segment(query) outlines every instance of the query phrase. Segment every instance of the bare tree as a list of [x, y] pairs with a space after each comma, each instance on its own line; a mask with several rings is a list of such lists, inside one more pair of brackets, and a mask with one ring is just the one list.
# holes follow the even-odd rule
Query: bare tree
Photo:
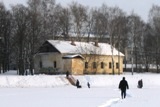
[[70, 19], [74, 22], [73, 23], [72, 29], [74, 29], [74, 31], [77, 35], [78, 42], [79, 41], [81, 41], [81, 38], [86, 30], [85, 27], [86, 29], [87, 23], [86, 25], [87, 21], [87, 9], [88, 11], [87, 7], [84, 6], [75, 2], [73, 2], [70, 6], [71, 11], [72, 15], [72, 19]]
[[9, 70], [9, 66], [10, 54], [11, 49], [10, 46], [10, 40], [11, 24], [11, 16], [10, 12], [6, 10], [4, 5], [1, 3], [0, 4], [0, 26], [1, 24], [0, 29], [0, 43], [1, 41], [0, 46], [0, 72], [2, 67], [4, 73], [5, 72], [8, 70]]
[[116, 34], [116, 30], [117, 28], [116, 27], [119, 22], [117, 21], [118, 17], [122, 16], [123, 18], [125, 14], [121, 9], [118, 8], [118, 7], [114, 7], [109, 9], [109, 14], [108, 25], [107, 29], [109, 33], [110, 39], [111, 48], [112, 52], [112, 72], [114, 75], [114, 61], [113, 50], [116, 45], [118, 41], [118, 37], [120, 40], [120, 38], [119, 34]]
[[24, 75], [25, 68], [24, 67], [25, 63], [24, 58], [25, 60], [25, 49], [26, 41], [25, 43], [26, 39], [26, 32], [27, 26], [28, 12], [26, 7], [22, 5], [17, 5], [12, 7], [13, 22], [14, 30], [13, 28], [14, 35], [13, 40], [14, 38], [14, 43], [12, 44], [15, 44], [15, 52], [17, 53], [16, 56], [17, 62], [19, 73], [19, 75]]
[[39, 11], [40, 9], [40, 3], [42, 3], [38, 0], [29, 0], [28, 3], [28, 17], [27, 36], [26, 41], [27, 43], [25, 49], [26, 57], [25, 62], [26, 64], [25, 69], [29, 69], [31, 75], [35, 74], [33, 73], [34, 65], [33, 67], [34, 63], [34, 59], [33, 58], [36, 51], [41, 43], [44, 42], [42, 34], [43, 30], [42, 27], [42, 23], [43, 21], [41, 16], [41, 12]]
[[87, 42], [90, 42], [90, 34], [95, 34], [95, 32], [93, 30], [94, 23], [94, 19], [93, 15], [94, 13], [94, 9], [92, 8], [88, 13], [87, 24], [86, 29], [87, 35], [88, 33]]
[[55, 9], [54, 17], [56, 21], [56, 24], [60, 27], [57, 27], [58, 30], [56, 31], [60, 31], [56, 33], [60, 35], [58, 36], [63, 36], [65, 40], [69, 39], [69, 35], [71, 28], [71, 13], [69, 9], [70, 8], [65, 7], [67, 8], [64, 8], [60, 6], [56, 6]]
[[133, 64], [135, 60], [136, 69], [135, 67], [136, 72], [137, 71], [138, 57], [138, 52], [141, 51], [140, 46], [141, 48], [141, 43], [143, 43], [143, 28], [144, 24], [140, 17], [137, 15], [133, 13], [132, 12], [131, 16], [128, 17], [128, 25], [130, 29], [129, 34], [130, 41], [131, 45], [130, 48], [131, 46], [132, 58], [132, 75], [133, 73]]
[[42, 1], [40, 5], [40, 7], [41, 7], [39, 11], [40, 11], [42, 18], [43, 19], [42, 22], [43, 30], [42, 28], [43, 34], [43, 38], [44, 36], [45, 40], [50, 39], [55, 39], [55, 36], [58, 35], [59, 31], [60, 33], [60, 26], [59, 28], [57, 13], [58, 15], [62, 7], [60, 6], [62, 5], [57, 5], [55, 4], [55, 0], [40, 0]]
[[150, 70], [150, 65], [154, 63], [153, 58], [154, 60], [153, 56], [155, 55], [154, 52], [155, 40], [156, 42], [155, 38], [156, 39], [153, 34], [153, 30], [149, 24], [147, 24], [145, 25], [144, 34], [144, 41], [143, 50], [145, 51], [142, 52], [142, 56], [145, 67], [146, 72], [149, 72]]
[[108, 25], [109, 13], [109, 7], [107, 5], [103, 4], [99, 9], [94, 9], [93, 12], [93, 31], [96, 36], [97, 40], [100, 41], [107, 42], [109, 41], [104, 41], [103, 39], [107, 36], [108, 36], [108, 32], [109, 34], [107, 27], [108, 29], [109, 23]]
[[150, 10], [149, 15], [149, 22], [154, 32], [153, 37], [155, 38], [154, 45], [153, 49], [154, 47], [154, 51], [155, 55], [154, 53], [155, 63], [157, 67], [157, 72], [159, 72], [160, 57], [159, 52], [160, 54], [160, 49], [159, 44], [160, 46], [159, 42], [160, 44], [160, 6], [155, 5], [154, 4]]
[[[118, 36], [114, 39], [116, 39], [115, 46], [116, 47], [117, 47], [119, 51], [118, 52], [118, 64], [120, 64], [120, 51], [123, 51], [123, 53], [125, 48], [124, 47], [127, 47], [125, 43], [126, 43], [128, 30], [127, 25], [127, 20], [126, 16], [120, 16], [114, 19], [115, 26], [114, 31], [114, 35]], [[120, 74], [120, 67], [118, 70], [118, 74]], [[126, 46], [123, 47], [124, 44]]]

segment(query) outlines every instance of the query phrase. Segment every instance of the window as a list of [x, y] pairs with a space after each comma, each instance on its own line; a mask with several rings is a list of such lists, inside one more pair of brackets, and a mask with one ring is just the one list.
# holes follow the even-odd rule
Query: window
[[111, 70], [112, 66], [112, 63], [110, 61], [109, 63], [109, 67]]
[[118, 70], [119, 66], [119, 63], [116, 63], [116, 67]]
[[40, 61], [39, 64], [40, 68], [42, 68], [42, 61]]
[[88, 62], [85, 62], [85, 68], [88, 68]]
[[54, 62], [54, 68], [58, 67], [57, 66], [57, 64], [55, 60]]
[[103, 70], [104, 66], [104, 62], [101, 62], [101, 67]]
[[93, 62], [93, 68], [96, 68], [97, 67], [96, 62]]

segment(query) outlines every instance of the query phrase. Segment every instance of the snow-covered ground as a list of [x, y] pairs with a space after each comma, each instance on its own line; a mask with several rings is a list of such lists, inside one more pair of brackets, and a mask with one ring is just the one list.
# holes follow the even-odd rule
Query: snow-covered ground
[[[131, 73], [125, 73], [122, 75], [95, 75], [73, 76], [80, 81], [82, 88], [78, 89], [70, 84], [66, 79], [64, 75], [39, 75], [29, 76], [31, 75], [25, 76], [17, 76], [15, 71], [11, 71], [4, 74], [0, 74], [0, 102], [1, 100], [0, 106], [3, 107], [157, 107], [160, 103], [159, 101], [160, 97], [160, 74], [146, 73], [142, 73], [131, 75]], [[127, 95], [126, 99], [122, 100], [120, 96], [120, 92], [118, 88], [119, 81], [121, 80], [124, 75], [129, 84], [129, 90], [127, 90]], [[144, 87], [141, 89], [137, 89], [137, 82], [140, 78], [143, 80]], [[87, 86], [87, 82], [90, 82], [91, 87], [90, 90]]]

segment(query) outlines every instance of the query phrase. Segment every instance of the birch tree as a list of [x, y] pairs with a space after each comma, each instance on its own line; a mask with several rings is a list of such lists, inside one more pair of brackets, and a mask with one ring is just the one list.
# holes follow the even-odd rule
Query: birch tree
[[77, 35], [77, 40], [80, 41], [81, 41], [81, 37], [83, 37], [84, 33], [85, 31], [86, 33], [86, 29], [85, 29], [87, 25], [86, 26], [87, 20], [87, 11], [88, 11], [87, 7], [84, 6], [75, 2], [74, 2], [70, 5], [70, 9], [72, 14], [72, 19], [71, 19], [73, 23], [72, 29], [74, 29], [74, 31]]
[[15, 47], [14, 49], [16, 50], [13, 50], [17, 53], [15, 57], [16, 57], [16, 61], [18, 66], [19, 75], [24, 75], [25, 71], [25, 59], [24, 61], [25, 57], [25, 51], [26, 41], [26, 37], [27, 25], [28, 27], [27, 23], [28, 15], [27, 8], [25, 6], [21, 5], [17, 5], [12, 7], [13, 23], [14, 29], [13, 27], [14, 38], [13, 36], [14, 43], [13, 43]]
[[109, 33], [110, 39], [111, 48], [112, 54], [112, 73], [114, 74], [115, 73], [114, 70], [114, 61], [113, 50], [116, 45], [118, 41], [117, 37], [118, 39], [118, 34], [116, 34], [116, 27], [118, 22], [115, 20], [119, 17], [122, 16], [126, 15], [125, 14], [122, 10], [117, 7], [113, 7], [109, 9], [109, 14], [108, 25], [107, 29]]
[[0, 3], [0, 26], [1, 24], [0, 29], [0, 72], [2, 67], [3, 73], [7, 71], [8, 69], [9, 71], [10, 59], [11, 49], [10, 45], [11, 46], [10, 42], [11, 26], [11, 15], [9, 11], [7, 11], [3, 3]]
[[159, 72], [159, 68], [160, 60], [159, 61], [160, 57], [160, 53], [159, 55], [160, 51], [160, 46], [159, 48], [160, 44], [160, 6], [156, 5], [153, 5], [151, 9], [150, 8], [149, 17], [149, 22], [154, 32], [153, 34], [154, 36], [153, 37], [154, 41], [154, 45], [153, 50], [154, 48], [153, 53], [154, 51], [154, 57], [157, 70], [157, 72]]

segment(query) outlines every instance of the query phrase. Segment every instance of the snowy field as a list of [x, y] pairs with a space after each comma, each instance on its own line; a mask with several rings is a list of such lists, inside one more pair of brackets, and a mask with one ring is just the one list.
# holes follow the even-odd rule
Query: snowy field
[[[160, 98], [160, 74], [145, 73], [141, 74], [136, 74], [132, 75], [128, 73], [121, 75], [92, 75], [78, 76], [74, 76], [74, 78], [79, 79], [82, 88], [78, 89], [70, 84], [65, 78], [65, 75], [45, 75], [23, 76], [17, 76], [15, 71], [11, 71], [4, 74], [0, 74], [0, 106], [3, 107], [158, 107], [160, 104], [159, 100]], [[127, 92], [127, 97], [123, 101], [120, 96], [120, 92], [118, 88], [117, 88], [120, 80], [125, 76], [130, 88]], [[144, 87], [141, 89], [137, 89], [137, 81], [142, 78]], [[89, 80], [91, 86], [90, 90], [86, 85]]]

